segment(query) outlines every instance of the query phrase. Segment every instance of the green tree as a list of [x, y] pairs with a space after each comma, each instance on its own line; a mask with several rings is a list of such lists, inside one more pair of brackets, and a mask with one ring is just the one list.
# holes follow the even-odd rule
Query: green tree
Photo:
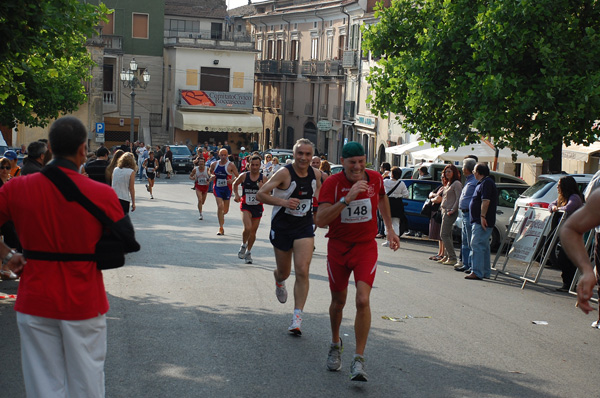
[[87, 39], [95, 33], [94, 29], [109, 11], [103, 4], [96, 6], [75, 0], [36, 0], [32, 1], [4, 0], [0, 2], [0, 84], [0, 123], [9, 126], [21, 123], [31, 126], [44, 126], [61, 114], [75, 111], [86, 99], [83, 82], [90, 79], [90, 69], [94, 64], [85, 47]]
[[591, 127], [600, 114], [600, 5], [597, 1], [541, 0], [501, 0], [497, 1], [467, 0], [395, 0], [389, 8], [378, 7], [376, 14], [379, 22], [363, 28], [363, 49], [380, 60], [366, 78], [373, 89], [372, 108], [383, 115], [390, 111], [402, 116], [400, 120], [404, 128], [446, 148], [475, 142], [482, 136], [491, 138], [498, 147], [508, 147], [550, 160], [549, 167], [553, 171], [561, 169], [561, 144], [587, 144], [596, 141], [597, 137]]

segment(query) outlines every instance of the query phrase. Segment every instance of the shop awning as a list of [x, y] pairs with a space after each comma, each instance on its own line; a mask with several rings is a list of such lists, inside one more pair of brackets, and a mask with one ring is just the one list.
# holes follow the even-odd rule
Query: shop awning
[[574, 144], [569, 146], [563, 146], [562, 151], [562, 155], [563, 159], [568, 159], [586, 162], [590, 161], [589, 160], [589, 156], [596, 152], [600, 152], [600, 142], [596, 142], [588, 146]]
[[182, 130], [210, 131], [227, 132], [252, 133], [261, 133], [263, 130], [262, 120], [259, 116], [248, 113], [228, 113], [189, 111], [184, 111], [176, 110], [174, 118], [174, 126]]

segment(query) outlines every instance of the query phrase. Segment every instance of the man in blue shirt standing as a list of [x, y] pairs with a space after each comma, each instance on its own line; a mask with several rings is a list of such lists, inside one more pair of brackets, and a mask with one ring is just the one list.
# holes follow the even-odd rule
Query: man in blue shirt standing
[[462, 265], [458, 264], [453, 268], [457, 271], [471, 272], [471, 246], [472, 226], [469, 211], [469, 206], [477, 184], [477, 181], [473, 173], [476, 163], [475, 159], [469, 158], [463, 159], [463, 173], [465, 177], [465, 181], [459, 201], [459, 208], [461, 217], [462, 231], [462, 238], [461, 249]]
[[489, 177], [490, 172], [488, 165], [479, 162], [475, 167], [474, 171], [474, 175], [478, 182], [473, 195], [469, 208], [470, 216], [472, 227], [471, 249], [472, 251], [471, 264], [472, 272], [464, 278], [472, 280], [480, 280], [484, 278], [489, 278], [491, 273], [491, 256], [489, 239], [495, 226], [496, 216], [496, 211], [498, 198], [496, 185], [493, 179]]

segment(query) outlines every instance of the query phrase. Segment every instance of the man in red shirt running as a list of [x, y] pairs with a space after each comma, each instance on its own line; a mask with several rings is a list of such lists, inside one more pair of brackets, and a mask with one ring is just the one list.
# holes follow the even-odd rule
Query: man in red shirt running
[[382, 178], [379, 173], [366, 169], [366, 159], [364, 148], [358, 142], [349, 142], [343, 146], [341, 161], [344, 168], [343, 172], [333, 175], [326, 179], [321, 188], [319, 196], [319, 210], [317, 214], [317, 225], [323, 228], [329, 225], [327, 265], [332, 300], [329, 308], [332, 333], [332, 340], [327, 362], [328, 370], [339, 371], [341, 366], [342, 341], [340, 337], [340, 327], [347, 295], [349, 277], [353, 272], [356, 286], [356, 303], [357, 309], [355, 322], [356, 350], [351, 366], [350, 375], [352, 381], [367, 381], [365, 366], [364, 352], [371, 324], [370, 295], [375, 275], [378, 249], [375, 239], [377, 232], [377, 212], [378, 208], [388, 231], [389, 247], [396, 252], [401, 242], [391, 226], [390, 206], [385, 191]]

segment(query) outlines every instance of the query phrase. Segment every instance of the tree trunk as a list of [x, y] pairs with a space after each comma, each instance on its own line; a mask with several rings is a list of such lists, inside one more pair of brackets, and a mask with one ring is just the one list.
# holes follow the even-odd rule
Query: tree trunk
[[543, 162], [543, 173], [560, 173], [562, 170], [562, 141], [558, 141], [553, 148], [551, 158]]

